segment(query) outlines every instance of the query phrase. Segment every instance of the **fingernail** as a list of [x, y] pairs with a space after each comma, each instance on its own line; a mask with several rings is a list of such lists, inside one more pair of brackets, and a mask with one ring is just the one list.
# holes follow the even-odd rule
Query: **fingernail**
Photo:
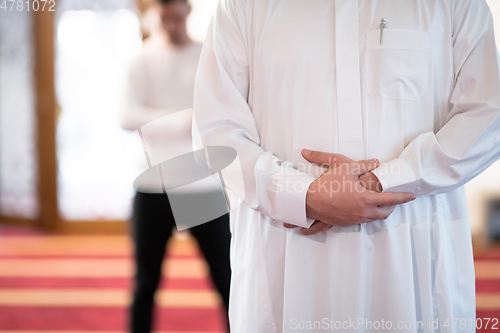
[[376, 163], [377, 163], [378, 159], [377, 161], [377, 158], [373, 158], [372, 157], [371, 162]]
[[416, 197], [414, 196], [412, 197], [411, 197], [410, 201], [412, 201], [416, 199]]
[[305, 149], [303, 149], [303, 154], [306, 155], [306, 156], [310, 154], [311, 150]]

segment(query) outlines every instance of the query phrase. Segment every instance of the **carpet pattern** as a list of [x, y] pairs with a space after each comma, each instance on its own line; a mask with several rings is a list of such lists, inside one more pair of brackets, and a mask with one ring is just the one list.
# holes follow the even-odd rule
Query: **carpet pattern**
[[[128, 309], [131, 299], [133, 264], [131, 259], [132, 247], [127, 236], [56, 236], [21, 228], [0, 226], [0, 332], [32, 333], [39, 332], [78, 333], [82, 332], [111, 333], [127, 331]], [[156, 299], [157, 305], [155, 331], [167, 333], [189, 333], [224, 332], [222, 303], [210, 280], [207, 267], [194, 241], [183, 233], [172, 239], [168, 246], [168, 254], [163, 269], [164, 273]]]
[[[31, 333], [39, 332], [78, 333], [84, 332], [103, 333], [127, 332], [127, 311], [131, 296], [133, 266], [130, 240], [125, 236], [55, 236], [27, 229], [0, 225], [0, 332]], [[167, 333], [189, 333], [224, 332], [222, 304], [209, 278], [207, 267], [193, 239], [184, 233], [179, 233], [168, 245], [168, 254], [163, 269], [163, 277], [157, 297], [157, 306], [155, 331]], [[483, 325], [476, 332], [500, 332], [500, 251], [498, 247], [475, 257], [476, 283], [477, 298], [476, 303], [478, 323]]]

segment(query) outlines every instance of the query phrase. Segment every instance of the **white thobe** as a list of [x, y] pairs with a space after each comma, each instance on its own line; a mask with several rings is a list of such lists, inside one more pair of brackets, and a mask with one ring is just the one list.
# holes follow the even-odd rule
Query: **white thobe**
[[[470, 229], [463, 185], [500, 157], [500, 66], [494, 40], [492, 17], [484, 0], [221, 0], [204, 45], [195, 83], [194, 115], [204, 146], [231, 146], [238, 151], [244, 181], [244, 202], [231, 212], [232, 244], [231, 253], [232, 277], [229, 315], [233, 333], [307, 332], [335, 331], [348, 332], [473, 332], [475, 315], [474, 271]], [[414, 192], [418, 199], [397, 207], [386, 220], [345, 227], [336, 226], [317, 235], [303, 236], [296, 229], [286, 230], [281, 222], [308, 225], [304, 203], [308, 186], [324, 170], [312, 168], [299, 154], [303, 148], [346, 155], [352, 159], [378, 158], [382, 163], [375, 171], [385, 190]], [[380, 21], [386, 20], [381, 43]], [[392, 328], [382, 330], [382, 321]]]
[[[146, 41], [143, 48], [136, 58], [132, 61], [129, 67], [122, 104], [121, 122], [122, 128], [133, 131], [140, 129], [147, 157], [142, 150], [129, 152], [131, 158], [137, 166], [136, 176], [150, 167], [169, 159], [192, 151], [192, 139], [191, 135], [192, 119], [192, 112], [177, 112], [192, 108], [193, 100], [194, 81], [201, 50], [201, 44], [193, 42], [181, 47], [169, 44], [163, 35], [155, 35]], [[136, 189], [146, 192], [155, 192], [161, 188], [161, 181], [157, 173], [149, 173], [144, 175], [135, 184]]]

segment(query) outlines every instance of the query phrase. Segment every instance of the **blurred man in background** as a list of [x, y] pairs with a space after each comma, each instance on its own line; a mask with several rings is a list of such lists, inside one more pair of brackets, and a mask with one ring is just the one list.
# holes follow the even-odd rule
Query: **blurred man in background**
[[[191, 8], [187, 0], [158, 0], [156, 5], [161, 22], [161, 38], [156, 34], [148, 38], [140, 54], [130, 66], [121, 123], [123, 128], [133, 131], [163, 116], [192, 107], [194, 80], [202, 45], [192, 41], [186, 32], [186, 19], [190, 12]], [[133, 239], [135, 243], [136, 275], [134, 296], [131, 311], [131, 332], [136, 333], [151, 332], [153, 300], [161, 275], [161, 268], [167, 242], [171, 235], [175, 222], [167, 194], [150, 193], [149, 188], [155, 186], [156, 178], [140, 184], [134, 200], [134, 210], [132, 220]], [[196, 238], [209, 266], [214, 283], [221, 296], [227, 311], [230, 275], [229, 254], [230, 235], [228, 214], [219, 218], [190, 229], [192, 235]], [[191, 131], [192, 113], [188, 117], [162, 130], [154, 140], [160, 146], [164, 146], [172, 152], [180, 154], [192, 151]]]

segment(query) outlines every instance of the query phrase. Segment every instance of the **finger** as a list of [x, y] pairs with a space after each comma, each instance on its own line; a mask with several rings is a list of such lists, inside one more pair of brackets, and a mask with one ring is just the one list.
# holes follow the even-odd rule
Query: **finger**
[[365, 188], [375, 192], [382, 192], [383, 189], [381, 184], [377, 176], [372, 173], [374, 172], [369, 172], [365, 174], [358, 177], [359, 180]]
[[406, 203], [415, 200], [415, 194], [407, 192], [401, 193], [396, 193], [390, 192], [378, 193], [374, 192], [370, 194], [373, 204], [377, 206], [382, 207], [393, 206]]
[[379, 163], [379, 159], [374, 158], [370, 160], [362, 160], [354, 162], [353, 162], [349, 165], [349, 169], [350, 169], [352, 174], [358, 176], [365, 174], [372, 171], [373, 170], [378, 167]]
[[299, 232], [303, 235], [310, 235], [315, 234], [328, 229], [332, 227], [333, 226], [320, 221], [316, 221], [308, 228], [302, 228]]
[[283, 226], [286, 228], [294, 228], [298, 227], [298, 226], [291, 224], [287, 223], [283, 223]]
[[385, 220], [391, 215], [394, 210], [396, 206], [389, 206], [385, 207], [375, 207], [373, 218], [376, 220]]
[[304, 148], [301, 152], [303, 157], [309, 162], [314, 163], [320, 165], [332, 165], [344, 163], [348, 163], [353, 162], [353, 160], [341, 154], [337, 154], [317, 151], [312, 151]]

